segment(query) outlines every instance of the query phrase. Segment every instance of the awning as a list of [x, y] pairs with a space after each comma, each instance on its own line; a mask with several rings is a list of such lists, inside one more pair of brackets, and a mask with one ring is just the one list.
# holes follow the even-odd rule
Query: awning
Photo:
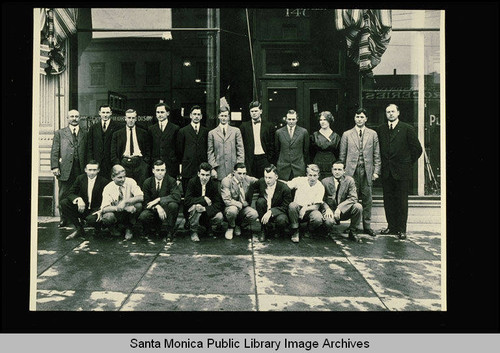
[[[172, 11], [168, 8], [91, 8], [92, 24], [93, 31], [92, 38], [110, 38], [125, 37], [156, 38], [171, 39], [171, 33], [164, 30], [172, 27]], [[134, 30], [133, 32], [127, 30]]]

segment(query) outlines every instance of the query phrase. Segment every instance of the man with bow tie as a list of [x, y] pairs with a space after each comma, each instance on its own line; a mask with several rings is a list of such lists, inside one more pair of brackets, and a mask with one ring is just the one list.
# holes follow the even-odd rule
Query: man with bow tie
[[260, 178], [264, 176], [264, 168], [268, 167], [271, 163], [275, 163], [274, 142], [274, 134], [275, 130], [273, 124], [267, 121], [262, 121], [262, 109], [260, 101], [254, 101], [249, 104], [249, 108], [251, 119], [250, 121], [243, 122], [240, 126], [244, 148], [245, 165], [249, 174], [255, 177]]
[[219, 111], [219, 115], [218, 116], [220, 123], [217, 127], [210, 131], [208, 135], [208, 161], [212, 166], [212, 177], [213, 177], [220, 181], [232, 172], [233, 168], [236, 163], [244, 163], [245, 155], [240, 129], [229, 125], [229, 110], [226, 106], [222, 106]]
[[153, 175], [145, 180], [142, 189], [144, 194], [143, 209], [138, 219], [147, 234], [155, 233], [159, 227], [160, 236], [164, 241], [168, 242], [173, 239], [175, 225], [179, 209], [179, 205], [181, 200], [181, 192], [175, 179], [166, 173], [166, 164], [161, 160], [156, 160], [153, 165], [152, 171]]
[[[84, 170], [87, 157], [86, 154], [86, 131], [80, 128], [79, 123], [80, 115], [78, 111], [73, 109], [69, 111], [67, 116], [68, 126], [59, 130], [55, 131], [51, 151], [51, 157], [50, 161], [52, 174], [57, 178], [59, 190], [58, 197], [58, 203], [68, 196], [68, 192], [73, 183], [76, 179], [78, 175], [82, 174]], [[67, 225], [67, 221], [62, 214], [60, 204], [59, 205], [59, 210], [61, 214], [60, 227]]]
[[339, 224], [341, 221], [351, 219], [348, 234], [348, 238], [355, 242], [361, 242], [357, 235], [357, 229], [360, 222], [363, 209], [362, 205], [358, 201], [355, 181], [352, 177], [345, 175], [344, 164], [339, 160], [333, 163], [332, 170], [332, 176], [325, 178], [321, 181], [325, 189], [323, 208], [323, 218], [328, 229], [332, 230], [335, 224]]

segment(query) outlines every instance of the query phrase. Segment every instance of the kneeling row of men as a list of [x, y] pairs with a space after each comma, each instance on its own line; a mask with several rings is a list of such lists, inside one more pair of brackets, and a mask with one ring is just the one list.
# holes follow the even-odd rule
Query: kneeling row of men
[[[184, 206], [187, 210], [191, 240], [197, 242], [201, 233], [225, 232], [225, 238], [230, 239], [241, 234], [241, 228], [246, 227], [262, 241], [272, 234], [290, 233], [292, 242], [299, 242], [299, 223], [308, 222], [309, 232], [316, 232], [322, 228], [329, 232], [342, 220], [351, 220], [348, 232], [350, 240], [359, 242], [356, 232], [362, 216], [362, 206], [358, 201], [354, 179], [344, 174], [344, 165], [340, 162], [334, 162], [331, 176], [319, 181], [320, 170], [316, 164], [307, 165], [306, 176], [296, 177], [289, 181], [280, 180], [274, 165], [265, 168], [264, 177], [260, 179], [247, 175], [245, 163], [237, 163], [231, 173], [219, 183], [216, 179], [211, 178], [212, 166], [205, 162], [199, 165], [197, 177], [190, 180], [184, 193]], [[115, 236], [125, 235], [126, 241], [139, 234], [159, 234], [164, 241], [172, 241], [181, 201], [181, 185], [167, 173], [164, 161], [156, 160], [152, 169], [153, 176], [146, 179], [141, 188], [134, 179], [127, 177], [124, 167], [120, 165], [113, 165], [110, 182], [99, 174], [99, 164], [95, 161], [88, 162], [85, 168], [85, 174], [79, 175], [69, 191], [69, 196], [61, 201], [61, 211], [75, 227], [75, 231], [70, 234], [67, 239], [85, 235], [84, 225], [94, 226], [99, 233], [105, 226]], [[251, 207], [254, 192], [258, 194], [255, 208]], [[295, 193], [292, 201], [292, 189]], [[227, 220], [227, 228], [223, 225]]]

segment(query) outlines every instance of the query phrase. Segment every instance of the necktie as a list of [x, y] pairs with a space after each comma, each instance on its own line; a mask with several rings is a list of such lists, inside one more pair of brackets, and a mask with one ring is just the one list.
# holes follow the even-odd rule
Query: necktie
[[76, 132], [76, 128], [74, 128], [73, 131], [73, 136], [74, 154], [74, 159], [79, 159], [78, 152], [78, 141]]
[[123, 200], [124, 196], [123, 191], [123, 187], [121, 186], [119, 186], [119, 193], [118, 202], [121, 202]]
[[336, 192], [336, 196], [335, 198], [337, 206], [339, 204], [338, 200], [338, 196], [340, 187], [340, 179], [337, 179], [338, 182]]
[[293, 136], [293, 128], [291, 127], [289, 127], [289, 133], [291, 139]]
[[128, 129], [130, 129], [130, 156], [133, 156], [134, 152], [133, 134], [133, 129], [132, 127]]
[[165, 123], [163, 122], [160, 123], [161, 131], [163, 132], [165, 128]]
[[198, 133], [198, 127], [197, 123], [194, 127], [194, 129], [197, 136]]
[[254, 121], [253, 124], [255, 125], [261, 123], [261, 120], [257, 120], [259, 121]]
[[359, 133], [360, 139], [360, 146], [362, 150], [363, 147], [363, 136], [362, 131], [361, 129]]
[[104, 122], [103, 125], [103, 132], [106, 132], [107, 128], [107, 122]]
[[160, 188], [160, 181], [157, 181], [156, 191], [159, 192]]
[[242, 186], [242, 185], [241, 181], [239, 184], [240, 196], [240, 201], [243, 202], [245, 201], [245, 195], [244, 190]]
[[389, 123], [389, 129], [392, 133], [393, 127], [392, 123]]
[[225, 138], [226, 134], [225, 128], [222, 128], [223, 132], [223, 135]]

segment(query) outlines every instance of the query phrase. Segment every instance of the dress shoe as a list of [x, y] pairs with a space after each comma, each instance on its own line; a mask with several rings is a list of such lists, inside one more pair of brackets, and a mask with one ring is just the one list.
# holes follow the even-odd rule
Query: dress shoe
[[353, 241], [358, 243], [361, 242], [361, 241], [357, 235], [351, 230], [349, 232], [348, 239], [352, 240]]
[[369, 228], [368, 229], [364, 229], [363, 231], [364, 233], [369, 235], [373, 237], [376, 237], [376, 233], [372, 230], [374, 229]]
[[160, 235], [164, 242], [172, 242], [173, 236], [172, 232], [166, 231], [164, 231], [160, 233]]
[[291, 241], [295, 243], [298, 243], [299, 241], [299, 233], [298, 229], [292, 234], [291, 239]]
[[389, 234], [394, 235], [398, 233], [394, 231], [388, 227], [389, 228], [386, 228], [380, 231], [380, 234], [384, 234], [385, 235]]
[[199, 242], [200, 240], [198, 234], [195, 232], [194, 231], [191, 235], [191, 240], [194, 242]]
[[67, 225], [67, 221], [65, 219], [61, 219], [61, 220], [58, 225], [59, 228], [66, 227]]
[[189, 230], [190, 229], [190, 225], [188, 220], [185, 220], [184, 227], [185, 230]]
[[260, 242], [264, 242], [266, 239], [266, 237], [265, 232], [261, 231], [258, 235], [258, 239]]
[[240, 226], [235, 226], [234, 231], [234, 235], [236, 236], [240, 236], [241, 234], [241, 230]]
[[128, 240], [132, 239], [133, 235], [132, 231], [128, 228], [127, 228], [125, 232], [125, 238], [123, 239]]
[[111, 235], [115, 237], [117, 237], [121, 236], [121, 232], [117, 227], [113, 226], [112, 225], [109, 229]]
[[404, 240], [407, 238], [406, 233], [404, 232], [400, 232], [402, 231], [398, 232], [398, 234], [397, 234], [399, 239]]
[[234, 228], [228, 228], [225, 233], [225, 238], [229, 240], [231, 240], [233, 238]]

